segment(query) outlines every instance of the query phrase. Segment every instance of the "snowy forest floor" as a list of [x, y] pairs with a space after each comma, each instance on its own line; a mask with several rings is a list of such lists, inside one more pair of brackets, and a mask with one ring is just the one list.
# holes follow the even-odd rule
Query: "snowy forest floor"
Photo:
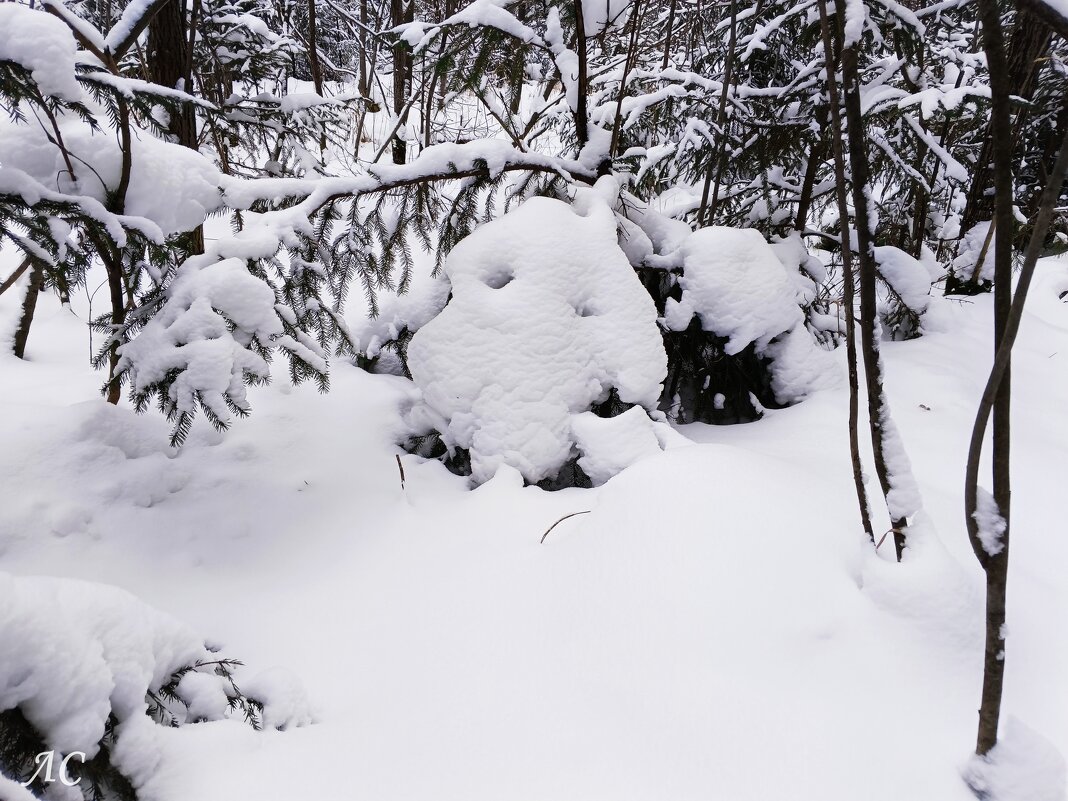
[[[0, 346], [0, 569], [13, 573], [69, 576], [116, 584], [182, 620], [256, 669], [280, 664], [299, 676], [317, 708], [317, 724], [284, 732], [256, 732], [234, 721], [158, 730], [159, 761], [144, 796], [161, 801], [242, 799], [422, 801], [777, 799], [954, 801], [973, 798], [959, 776], [974, 743], [982, 663], [982, 576], [964, 535], [961, 494], [968, 435], [989, 364], [991, 298], [933, 302], [923, 339], [886, 345], [887, 388], [926, 503], [905, 562], [895, 565], [890, 537], [875, 554], [860, 531], [848, 465], [845, 383], [747, 426], [682, 426], [687, 442], [629, 468], [600, 489], [545, 493], [505, 471], [474, 492], [439, 464], [404, 455], [405, 489], [395, 463], [398, 408], [411, 391], [407, 382], [334, 362], [330, 394], [290, 386], [282, 370], [271, 387], [252, 391], [253, 416], [219, 437], [201, 420], [178, 456], [167, 447], [169, 427], [157, 414], [107, 406], [99, 396], [100, 375], [89, 368], [84, 302], [71, 313], [43, 295], [24, 363]], [[1033, 742], [1037, 733], [1068, 754], [1068, 537], [1063, 512], [1068, 460], [1068, 307], [1057, 295], [1068, 287], [1068, 259], [1041, 263], [1014, 359], [1013, 520], [1004, 730]], [[0, 297], [0, 338], [10, 338], [21, 292]], [[559, 524], [541, 545], [541, 535], [558, 517], [588, 510]]]

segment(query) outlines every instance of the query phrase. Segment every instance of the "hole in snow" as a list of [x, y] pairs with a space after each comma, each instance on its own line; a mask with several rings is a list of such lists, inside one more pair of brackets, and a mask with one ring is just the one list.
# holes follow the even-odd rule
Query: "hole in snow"
[[492, 289], [499, 289], [510, 283], [515, 276], [508, 272], [504, 272], [488, 276], [485, 280], [485, 284]]
[[575, 308], [576, 313], [581, 317], [585, 318], [595, 316], [595, 312], [589, 308], [585, 303]]

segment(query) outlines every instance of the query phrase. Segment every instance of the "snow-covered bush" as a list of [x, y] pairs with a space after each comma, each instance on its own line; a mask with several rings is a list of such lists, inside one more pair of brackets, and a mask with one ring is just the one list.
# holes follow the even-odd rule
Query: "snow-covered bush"
[[803, 308], [812, 306], [819, 282], [826, 278], [821, 264], [810, 255], [798, 235], [771, 244], [756, 230], [715, 226], [692, 231], [687, 224], [670, 218], [626, 194], [618, 207], [621, 245], [657, 304], [669, 366], [660, 406], [676, 422], [735, 423], [759, 419], [762, 407], [773, 408], [793, 404], [832, 379], [829, 356], [815, 341], [807, 328]]
[[885, 295], [885, 299], [880, 310], [880, 317], [890, 336], [896, 339], [906, 339], [919, 336], [921, 332], [922, 316], [928, 307], [932, 280], [931, 272], [924, 263], [898, 248], [891, 246], [875, 247], [875, 259]]
[[[80, 782], [70, 798], [135, 798], [139, 779], [139, 766], [152, 745], [144, 726], [155, 724], [172, 726], [237, 717], [257, 728], [264, 724], [279, 728], [312, 722], [306, 701], [292, 679], [282, 680], [274, 672], [253, 676], [243, 692], [235, 681], [241, 662], [220, 657], [186, 626], [117, 588], [88, 582], [44, 577], [16, 577], [0, 572], [0, 774], [23, 783], [35, 776], [37, 754], [53, 751], [56, 771], [63, 756], [81, 752], [85, 757], [69, 760], [67, 776]], [[37, 793], [45, 790], [43, 774], [29, 786]]]
[[[626, 465], [618, 452], [609, 457], [598, 452], [600, 444], [620, 435], [634, 445], [630, 452], [634, 458], [659, 446], [649, 413], [656, 410], [667, 361], [656, 322], [656, 311], [616, 241], [616, 215], [600, 193], [619, 193], [612, 179], [604, 179], [596, 189], [581, 191], [574, 205], [548, 198], [534, 198], [499, 219], [479, 228], [452, 251], [445, 265], [453, 296], [442, 312], [416, 332], [407, 347], [408, 366], [423, 399], [408, 414], [413, 433], [436, 440], [418, 443], [424, 453], [446, 451], [449, 466], [481, 483], [492, 477], [501, 464], [517, 468], [527, 482], [557, 486], [598, 484]], [[645, 411], [618, 414], [639, 406]], [[590, 414], [609, 419], [592, 422]]]
[[665, 299], [663, 321], [668, 350], [674, 358], [665, 397], [671, 417], [680, 421], [730, 422], [758, 417], [761, 406], [778, 407], [797, 402], [828, 379], [827, 353], [818, 347], [805, 327], [794, 281], [763, 236], [755, 229], [735, 229], [717, 226], [698, 230], [683, 242], [678, 252], [682, 267], [676, 289]]

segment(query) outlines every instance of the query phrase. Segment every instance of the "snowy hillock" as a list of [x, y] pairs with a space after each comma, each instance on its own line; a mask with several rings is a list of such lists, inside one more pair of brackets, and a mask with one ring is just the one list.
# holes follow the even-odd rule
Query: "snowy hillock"
[[[408, 367], [422, 397], [407, 416], [416, 436], [436, 435], [447, 453], [447, 463], [479, 484], [491, 478], [503, 463], [512, 466], [531, 484], [587, 485], [602, 482], [631, 461], [616, 452], [604, 459], [598, 445], [619, 436], [632, 442], [627, 451], [633, 456], [659, 449], [659, 440], [648, 414], [656, 408], [667, 365], [653, 305], [616, 242], [616, 221], [612, 209], [595, 190], [587, 190], [580, 206], [548, 198], [533, 198], [500, 219], [482, 226], [450, 252], [445, 268], [453, 296], [442, 312], [416, 332], [407, 347]], [[616, 415], [635, 406], [645, 408], [646, 414]], [[594, 423], [583, 417], [591, 412], [607, 420]]]

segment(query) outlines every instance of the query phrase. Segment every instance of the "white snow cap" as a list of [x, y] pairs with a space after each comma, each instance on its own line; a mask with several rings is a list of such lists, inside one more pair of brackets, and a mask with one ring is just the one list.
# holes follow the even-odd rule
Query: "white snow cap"
[[42, 94], [73, 101], [81, 100], [82, 92], [75, 78], [76, 43], [68, 27], [58, 18], [42, 10], [34, 10], [20, 3], [0, 3], [0, 30], [4, 31], [0, 39], [0, 61], [9, 61], [19, 64], [30, 71]]
[[899, 248], [888, 246], [881, 246], [874, 249], [879, 272], [908, 308], [917, 313], [923, 313], [927, 308], [930, 300], [931, 278], [930, 272], [924, 264]]
[[410, 413], [413, 426], [439, 430], [448, 446], [469, 449], [476, 484], [491, 478], [500, 464], [511, 464], [531, 484], [554, 475], [575, 453], [572, 421], [615, 389], [622, 402], [655, 409], [666, 372], [666, 360], [654, 305], [617, 243], [616, 219], [606, 198], [619, 188], [612, 179], [603, 179], [594, 190], [581, 190], [574, 206], [548, 198], [533, 198], [502, 218], [479, 228], [452, 251], [444, 268], [452, 284], [453, 298], [440, 314], [417, 332], [408, 347], [408, 365], [424, 399]]
[[795, 294], [779, 260], [762, 235], [756, 230], [714, 226], [696, 231], [683, 244], [681, 250], [684, 262], [684, 275], [679, 279], [683, 292], [683, 303], [689, 302], [701, 319], [703, 328], [727, 339], [726, 353], [736, 354], [753, 342], [760, 351], [776, 336], [791, 329], [802, 321], [802, 313], [795, 300]]

